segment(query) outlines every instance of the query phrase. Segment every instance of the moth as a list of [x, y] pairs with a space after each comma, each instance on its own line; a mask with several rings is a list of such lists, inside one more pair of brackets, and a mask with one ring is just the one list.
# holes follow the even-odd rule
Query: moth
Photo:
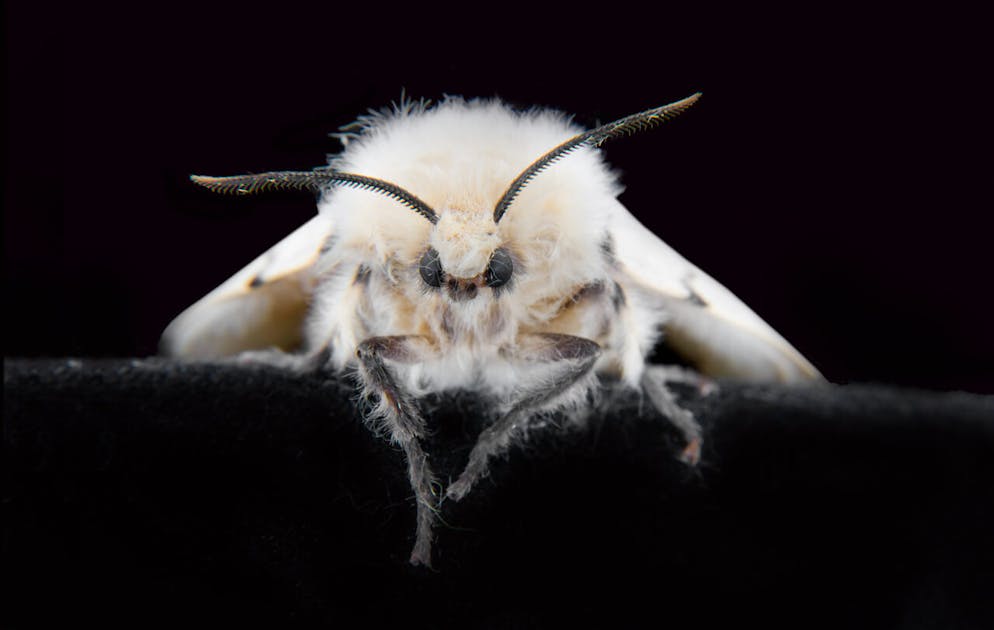
[[[650, 128], [684, 112], [700, 98], [699, 94], [584, 131], [560, 113], [539, 109], [519, 111], [499, 101], [449, 97], [437, 104], [404, 100], [390, 108], [365, 114], [338, 135], [345, 148], [320, 169], [223, 177], [191, 176], [193, 181], [215, 192], [245, 194], [271, 190], [309, 189], [318, 195], [318, 214], [177, 317], [162, 334], [163, 353], [190, 360], [239, 356], [298, 369], [354, 370], [361, 393], [374, 403], [367, 421], [402, 448], [418, 510], [411, 563], [431, 566], [435, 522], [441, 500], [460, 501], [488, 471], [489, 466], [544, 413], [557, 412], [579, 417], [601, 384], [611, 382], [647, 398], [686, 440], [679, 457], [692, 466], [701, 457], [702, 431], [693, 414], [681, 407], [670, 386], [674, 382], [701, 383], [706, 376], [789, 382], [821, 378], [812, 364], [734, 295], [651, 233], [617, 199], [621, 186], [598, 149], [604, 142]], [[431, 425], [417, 403], [426, 393], [465, 389], [491, 401], [496, 413], [471, 450], [465, 470], [443, 491], [423, 444]], [[646, 363], [656, 342], [665, 343], [697, 370]]]

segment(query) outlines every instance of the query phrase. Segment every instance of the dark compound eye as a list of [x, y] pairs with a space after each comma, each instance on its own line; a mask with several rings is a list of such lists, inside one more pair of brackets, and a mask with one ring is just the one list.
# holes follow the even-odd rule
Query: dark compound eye
[[441, 264], [438, 252], [431, 248], [422, 255], [419, 264], [419, 268], [421, 276], [425, 283], [433, 287], [441, 287], [444, 274]]
[[488, 286], [495, 288], [502, 286], [510, 280], [513, 270], [513, 263], [510, 255], [506, 249], [500, 248], [495, 251], [489, 263], [486, 273], [486, 281]]

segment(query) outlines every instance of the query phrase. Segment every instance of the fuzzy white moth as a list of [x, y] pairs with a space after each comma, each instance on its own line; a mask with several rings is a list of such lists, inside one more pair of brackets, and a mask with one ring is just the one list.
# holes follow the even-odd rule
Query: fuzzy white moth
[[303, 188], [320, 192], [319, 214], [176, 318], [163, 334], [163, 352], [181, 358], [212, 359], [273, 347], [297, 354], [261, 353], [246, 355], [295, 368], [355, 370], [364, 394], [377, 401], [370, 420], [404, 450], [417, 503], [417, 531], [411, 562], [430, 566], [434, 522], [442, 495], [422, 443], [427, 428], [416, 401], [425, 393], [465, 388], [492, 399], [499, 412], [479, 437], [464, 471], [443, 493], [459, 501], [487, 471], [488, 460], [502, 453], [540, 411], [578, 411], [601, 381], [611, 380], [644, 394], [687, 440], [681, 457], [691, 465], [698, 461], [702, 434], [692, 414], [678, 405], [666, 383], [701, 378], [684, 370], [647, 365], [646, 357], [660, 338], [704, 375], [790, 382], [820, 377], [818, 371], [746, 305], [643, 227], [616, 199], [621, 187], [596, 148], [607, 140], [638, 131], [682, 113], [700, 94], [584, 132], [559, 113], [539, 110], [519, 112], [499, 102], [448, 98], [438, 105], [404, 102], [390, 110], [364, 115], [341, 138], [346, 148], [325, 167], [305, 172], [277, 172], [231, 177], [192, 177], [214, 191], [248, 193], [269, 189]]

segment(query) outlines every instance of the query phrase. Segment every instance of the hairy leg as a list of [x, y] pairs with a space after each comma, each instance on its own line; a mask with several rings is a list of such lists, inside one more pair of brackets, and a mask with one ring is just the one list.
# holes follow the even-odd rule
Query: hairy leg
[[421, 443], [425, 433], [425, 425], [414, 398], [400, 386], [385, 362], [419, 363], [434, 354], [434, 350], [427, 340], [418, 336], [386, 336], [367, 339], [360, 344], [357, 351], [361, 379], [366, 390], [376, 394], [379, 398], [374, 420], [380, 422], [390, 438], [404, 450], [408, 466], [408, 475], [417, 503], [417, 524], [415, 544], [410, 559], [410, 563], [431, 566], [431, 551], [437, 500], [435, 491], [436, 481]]
[[262, 365], [284, 369], [303, 374], [315, 373], [330, 369], [331, 352], [329, 346], [323, 346], [317, 350], [306, 353], [291, 353], [275, 348], [242, 352], [232, 357], [221, 360], [237, 365]]
[[701, 443], [701, 428], [691, 412], [680, 406], [675, 396], [666, 383], [677, 382], [698, 386], [704, 394], [713, 391], [714, 384], [703, 377], [687, 370], [670, 366], [647, 366], [642, 378], [642, 387], [655, 408], [680, 431], [687, 444], [681, 453], [680, 459], [690, 465], [695, 465], [700, 461]]
[[664, 383], [678, 383], [696, 388], [701, 395], [706, 396], [716, 392], [718, 388], [715, 382], [711, 379], [692, 369], [678, 365], [650, 365], [647, 369], [654, 371]]
[[565, 393], [575, 384], [589, 373], [600, 353], [600, 346], [591, 340], [569, 335], [547, 333], [523, 334], [510, 356], [525, 361], [537, 362], [548, 365], [549, 375], [526, 388], [512, 404], [509, 411], [482, 432], [470, 454], [467, 465], [456, 481], [447, 488], [446, 496], [457, 501], [465, 497], [479, 479], [486, 475], [488, 470], [488, 459], [506, 450], [513, 438], [515, 432], [531, 419], [538, 408]]

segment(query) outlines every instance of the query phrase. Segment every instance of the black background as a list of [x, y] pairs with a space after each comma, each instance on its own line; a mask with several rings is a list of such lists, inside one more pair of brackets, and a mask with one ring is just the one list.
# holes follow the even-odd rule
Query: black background
[[555, 106], [588, 126], [703, 91], [701, 103], [676, 122], [605, 148], [627, 187], [621, 200], [663, 239], [739, 295], [836, 382], [868, 381], [994, 393], [988, 127], [983, 96], [989, 80], [989, 55], [977, 17], [949, 9], [940, 15], [908, 8], [763, 8], [750, 3], [736, 10], [709, 8], [696, 15], [618, 5], [551, 8], [509, 5], [412, 6], [402, 9], [370, 3], [207, 7], [191, 3], [64, 7], [22, 2], [5, 5], [4, 308], [5, 356], [129, 356], [155, 353], [158, 334], [173, 316], [312, 215], [315, 203], [307, 194], [243, 199], [214, 197], [188, 183], [188, 173], [222, 174], [312, 168], [338, 147], [327, 135], [370, 107], [383, 107], [402, 94], [438, 99], [444, 94], [499, 96], [518, 106]]

